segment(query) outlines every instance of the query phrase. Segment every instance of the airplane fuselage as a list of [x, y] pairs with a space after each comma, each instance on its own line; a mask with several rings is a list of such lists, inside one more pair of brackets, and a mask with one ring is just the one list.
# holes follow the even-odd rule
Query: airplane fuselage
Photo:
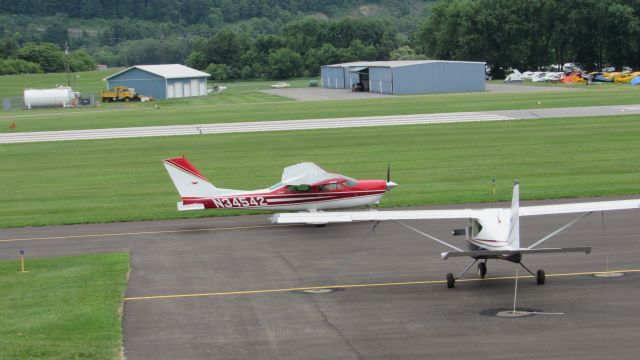
[[247, 209], [289, 211], [312, 211], [377, 205], [387, 190], [387, 182], [383, 180], [359, 180], [350, 186], [344, 181], [339, 181], [328, 184], [304, 187], [288, 186], [284, 185], [273, 190], [268, 189], [253, 191], [233, 191], [228, 194], [210, 197], [182, 197], [182, 206], [202, 204], [205, 209]]

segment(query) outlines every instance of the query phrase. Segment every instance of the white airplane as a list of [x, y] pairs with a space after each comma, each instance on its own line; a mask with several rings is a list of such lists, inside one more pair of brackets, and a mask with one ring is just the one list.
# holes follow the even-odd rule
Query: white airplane
[[[485, 277], [487, 270], [487, 259], [504, 260], [519, 264], [528, 272], [535, 277], [538, 284], [545, 284], [545, 272], [541, 269], [534, 273], [521, 263], [524, 254], [576, 252], [590, 253], [592, 247], [544, 248], [537, 248], [544, 242], [565, 230], [589, 214], [599, 211], [608, 211], [640, 208], [640, 199], [612, 201], [592, 202], [519, 207], [519, 185], [517, 180], [514, 184], [511, 208], [466, 209], [454, 210], [411, 210], [320, 212], [278, 213], [269, 218], [272, 224], [311, 224], [315, 225], [361, 221], [394, 221], [420, 234], [438, 242], [454, 250], [440, 253], [443, 260], [453, 257], [470, 257], [475, 260], [456, 276], [449, 272], [446, 277], [448, 287], [453, 288], [457, 279], [462, 277], [478, 260], [478, 272], [481, 278]], [[568, 213], [584, 213], [577, 218], [527, 247], [520, 247], [520, 216], [564, 214]], [[427, 220], [430, 219], [468, 219], [469, 224], [466, 228], [453, 230], [453, 235], [466, 235], [469, 250], [465, 251], [455, 246], [400, 222], [402, 220]]]

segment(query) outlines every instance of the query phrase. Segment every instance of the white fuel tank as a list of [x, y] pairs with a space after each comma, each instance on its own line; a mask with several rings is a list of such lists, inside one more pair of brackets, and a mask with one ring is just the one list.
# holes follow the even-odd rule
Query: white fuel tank
[[24, 89], [24, 101], [26, 109], [30, 109], [33, 107], [66, 107], [71, 106], [74, 98], [74, 91], [69, 87], [65, 87], [61, 86], [53, 89]]

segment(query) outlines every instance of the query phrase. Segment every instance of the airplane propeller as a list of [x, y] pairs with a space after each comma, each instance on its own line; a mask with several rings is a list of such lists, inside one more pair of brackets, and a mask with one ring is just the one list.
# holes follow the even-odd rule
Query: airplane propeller
[[390, 164], [388, 163], [386, 179], [386, 189], [389, 190], [393, 189], [398, 184], [392, 181], [391, 180], [391, 175]]

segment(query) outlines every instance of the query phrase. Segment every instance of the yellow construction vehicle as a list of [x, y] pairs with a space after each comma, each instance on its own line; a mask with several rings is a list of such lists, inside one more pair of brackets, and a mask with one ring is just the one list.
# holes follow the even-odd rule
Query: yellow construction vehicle
[[135, 92], [135, 89], [131, 88], [128, 88], [124, 86], [117, 86], [110, 90], [106, 90], [101, 92], [101, 97], [103, 102], [120, 101], [140, 101], [140, 95]]

